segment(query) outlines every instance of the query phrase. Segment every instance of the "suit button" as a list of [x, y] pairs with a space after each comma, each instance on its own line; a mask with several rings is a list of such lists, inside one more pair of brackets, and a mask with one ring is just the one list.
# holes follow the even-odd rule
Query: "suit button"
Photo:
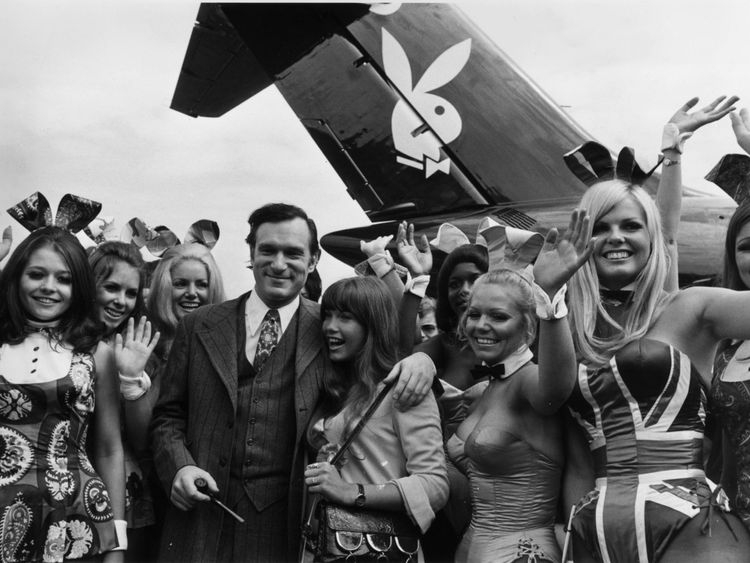
[[234, 421], [233, 420], [229, 420], [227, 423], [227, 428], [232, 430]]
[[219, 464], [221, 467], [225, 467], [227, 463], [227, 459], [225, 457], [221, 457], [219, 460]]
[[250, 459], [246, 459], [244, 463], [246, 467], [247, 465], [248, 467], [252, 465], [252, 461]]

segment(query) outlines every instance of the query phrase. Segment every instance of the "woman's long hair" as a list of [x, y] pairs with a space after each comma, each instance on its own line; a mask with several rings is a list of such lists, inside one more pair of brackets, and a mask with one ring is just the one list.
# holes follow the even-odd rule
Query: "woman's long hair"
[[21, 242], [9, 258], [7, 263], [0, 276], [0, 344], [6, 343], [15, 344], [22, 342], [26, 336], [26, 330], [28, 315], [21, 303], [20, 294], [20, 279], [33, 253], [39, 249], [47, 247], [59, 254], [69, 269], [71, 276], [71, 304], [61, 317], [56, 329], [60, 341], [70, 345], [75, 352], [91, 352], [99, 342], [102, 332], [102, 324], [97, 319], [95, 311], [95, 298], [96, 294], [94, 278], [83, 247], [74, 235], [58, 227], [43, 227], [33, 232]]
[[110, 276], [118, 263], [124, 263], [135, 269], [138, 273], [139, 280], [138, 291], [134, 308], [130, 315], [126, 318], [114, 329], [109, 333], [116, 333], [123, 329], [129, 318], [138, 319], [143, 314], [144, 308], [143, 292], [145, 281], [145, 265], [140, 253], [137, 248], [130, 244], [118, 241], [106, 241], [88, 251], [88, 260], [94, 275], [95, 283], [97, 288]]
[[151, 281], [147, 307], [148, 316], [155, 328], [161, 332], [161, 338], [156, 351], [166, 353], [175, 335], [178, 319], [174, 307], [172, 295], [173, 284], [172, 273], [174, 267], [184, 261], [195, 260], [205, 265], [208, 277], [208, 293], [207, 304], [215, 304], [223, 302], [225, 298], [224, 286], [220, 271], [209, 249], [201, 244], [197, 243], [189, 243], [175, 246], [166, 251], [154, 271]]
[[374, 396], [374, 392], [379, 382], [383, 380], [398, 360], [399, 330], [397, 308], [385, 283], [373, 276], [348, 278], [338, 281], [327, 288], [322, 297], [321, 312], [323, 320], [329, 311], [349, 312], [366, 330], [365, 342], [351, 363], [346, 365], [334, 365], [334, 370], [325, 375], [322, 408], [325, 417], [334, 414], [348, 406], [352, 416], [360, 415]]
[[437, 292], [436, 321], [438, 326], [444, 333], [455, 334], [460, 319], [458, 315], [451, 307], [448, 296], [448, 289], [450, 277], [458, 264], [465, 263], [470, 263], [475, 265], [481, 273], [487, 273], [489, 266], [488, 253], [486, 247], [474, 244], [466, 244], [456, 248], [447, 255], [438, 273]]
[[746, 202], [737, 208], [732, 216], [728, 225], [725, 241], [725, 249], [723, 275], [721, 282], [722, 286], [730, 289], [742, 291], [750, 289], [742, 281], [738, 268], [736, 260], [736, 242], [739, 232], [742, 228], [750, 219], [750, 202]]
[[[612, 210], [616, 205], [630, 197], [643, 209], [651, 244], [651, 253], [645, 266], [635, 280], [635, 287], [632, 302], [622, 325], [615, 321], [605, 310], [600, 299], [600, 286], [593, 255], [573, 277], [569, 284], [569, 297], [570, 319], [574, 342], [578, 356], [585, 362], [594, 365], [604, 365], [614, 353], [628, 343], [641, 337], [647, 332], [669, 299], [664, 290], [669, 268], [669, 256], [662, 230], [660, 216], [654, 200], [641, 187], [619, 180], [612, 180], [599, 183], [588, 189], [578, 207], [588, 212], [591, 219], [588, 233], [590, 237], [597, 221]], [[612, 337], [596, 335], [597, 318], [608, 326], [607, 333], [613, 333]]]

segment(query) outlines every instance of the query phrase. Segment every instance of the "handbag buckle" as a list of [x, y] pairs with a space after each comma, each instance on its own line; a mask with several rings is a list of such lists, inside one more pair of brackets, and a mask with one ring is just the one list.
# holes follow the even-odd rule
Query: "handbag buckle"
[[387, 559], [386, 553], [390, 550], [393, 544], [393, 537], [387, 534], [375, 533], [367, 533], [365, 537], [368, 545], [372, 551], [378, 553], [378, 559]]
[[347, 557], [352, 556], [360, 549], [364, 542], [363, 534], [358, 532], [336, 531], [335, 534], [336, 543], [339, 548], [340, 549], [348, 554]]

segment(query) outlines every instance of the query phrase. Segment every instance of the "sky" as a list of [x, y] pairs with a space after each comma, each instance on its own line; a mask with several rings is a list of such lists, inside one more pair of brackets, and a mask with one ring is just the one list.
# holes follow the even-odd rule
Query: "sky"
[[[217, 220], [222, 234], [214, 251], [231, 298], [252, 287], [252, 273], [247, 269], [246, 222], [250, 210], [270, 201], [286, 201], [303, 207], [317, 221], [320, 233], [369, 224], [365, 216], [275, 88], [269, 88], [218, 119], [192, 119], [169, 108], [199, 3], [181, 1], [65, 1], [9, 2], [3, 6], [3, 33], [0, 37], [0, 209], [6, 209], [37, 190], [45, 194], [54, 209], [64, 193], [73, 193], [102, 202], [102, 215], [114, 216], [120, 227], [136, 215], [152, 226], [164, 224], [182, 238], [191, 222], [204, 218]], [[660, 0], [498, 0], [491, 2], [461, 2], [461, 9], [586, 131], [610, 148], [632, 145], [643, 165], [655, 163], [663, 123], [691, 96], [700, 96], [703, 104], [722, 94], [739, 94], [741, 107], [750, 107], [750, 55], [746, 46], [750, 6], [745, 0], [719, 0], [711, 2]], [[712, 191], [703, 177], [723, 154], [738, 151], [727, 119], [703, 128], [688, 144], [683, 162], [684, 184]], [[349, 268], [324, 254], [319, 268], [325, 285], [350, 273]], [[26, 235], [22, 227], [5, 214], [0, 228], [12, 223], [16, 242]]]

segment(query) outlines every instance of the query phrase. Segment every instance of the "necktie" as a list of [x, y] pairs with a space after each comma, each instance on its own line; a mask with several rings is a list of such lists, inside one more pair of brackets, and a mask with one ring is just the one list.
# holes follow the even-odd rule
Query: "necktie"
[[260, 333], [255, 355], [253, 366], [256, 372], [260, 372], [264, 364], [275, 348], [278, 342], [280, 333], [280, 319], [278, 310], [269, 308], [261, 324]]

